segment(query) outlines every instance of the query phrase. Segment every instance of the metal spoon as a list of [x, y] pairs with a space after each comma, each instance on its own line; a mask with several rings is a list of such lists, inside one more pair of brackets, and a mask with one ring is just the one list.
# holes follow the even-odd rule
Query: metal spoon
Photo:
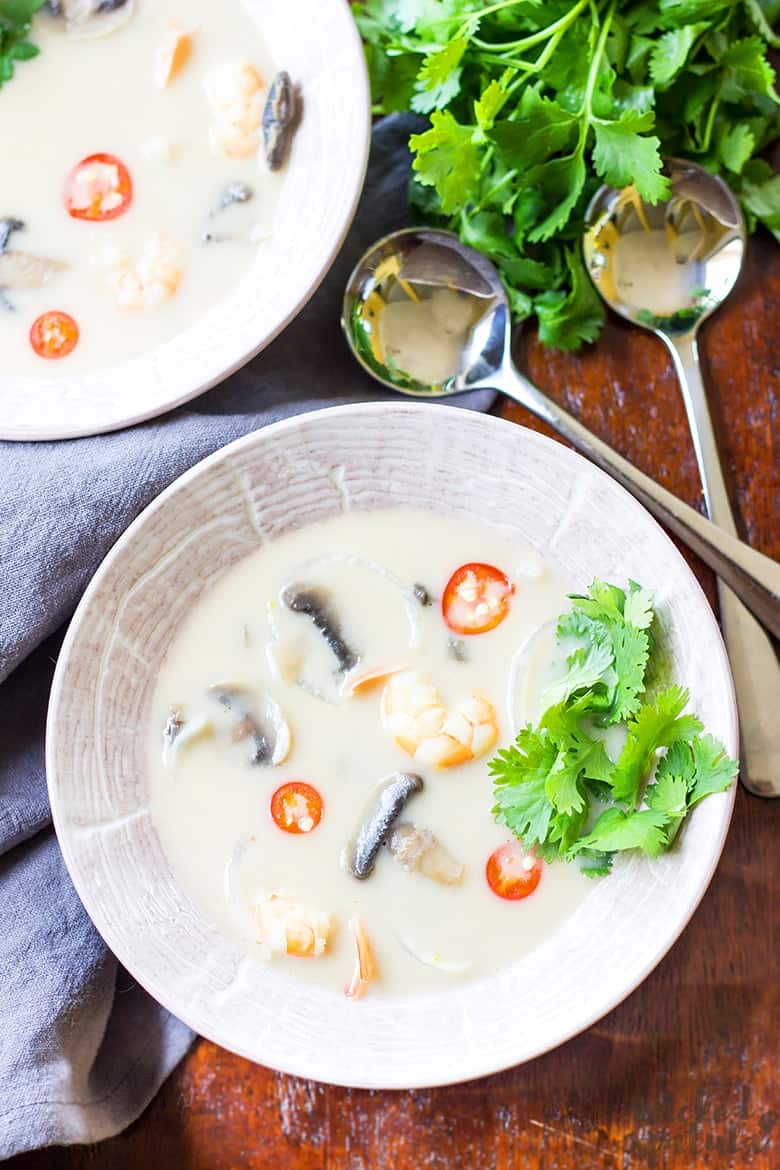
[[[644, 204], [633, 187], [620, 190], [604, 186], [595, 194], [587, 213], [587, 229], [583, 242], [586, 265], [596, 287], [608, 305], [629, 321], [651, 330], [664, 341], [671, 354], [680, 383], [699, 468], [706, 508], [711, 519], [732, 537], [737, 535], [701, 376], [696, 341], [698, 326], [726, 299], [737, 281], [743, 262], [746, 236], [739, 204], [726, 184], [697, 165], [684, 160], [668, 159], [665, 168], [672, 185], [668, 201], [652, 206]], [[763, 795], [780, 795], [780, 778], [772, 778], [780, 769], [780, 721], [777, 716], [777, 698], [780, 693], [780, 666], [769, 638], [730, 589], [718, 582], [721, 622], [733, 673], [742, 729], [742, 780], [753, 791]]]
[[[780, 637], [780, 565], [718, 527], [634, 467], [549, 398], [518, 371], [511, 360], [511, 328], [508, 301], [496, 269], [484, 256], [460, 243], [455, 234], [433, 229], [406, 229], [382, 239], [366, 252], [349, 278], [343, 302], [342, 325], [351, 349], [364, 368], [387, 387], [405, 394], [429, 398], [447, 396], [478, 388], [491, 388], [506, 394], [540, 417], [632, 492], [653, 514], [680, 537], [730, 585], [748, 607], [776, 636]], [[400, 363], [384, 346], [382, 324], [389, 305], [424, 299], [430, 290], [445, 290], [468, 303], [470, 319], [450, 348], [451, 369], [437, 371], [438, 377], [420, 377], [411, 360]]]

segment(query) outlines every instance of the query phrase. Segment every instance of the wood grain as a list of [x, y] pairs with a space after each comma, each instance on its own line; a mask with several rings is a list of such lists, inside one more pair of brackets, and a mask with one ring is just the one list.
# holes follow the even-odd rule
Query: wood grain
[[[670, 954], [630, 998], [590, 1030], [552, 1053], [495, 1077], [450, 1088], [404, 1093], [350, 1091], [290, 1078], [250, 1064], [204, 1041], [198, 1043], [146, 1112], [124, 1135], [98, 1146], [44, 1151], [11, 1160], [11, 1170], [239, 1170], [574, 1170], [693, 1170], [774, 1170], [780, 1163], [780, 1097], [777, 1092], [780, 1039], [780, 870], [780, 802], [761, 801], [739, 791], [732, 829], [717, 874], [692, 922]], [[727, 473], [743, 532], [757, 548], [780, 558], [780, 461], [778, 453], [780, 254], [766, 237], [751, 244], [747, 271], [731, 301], [702, 333], [705, 373]], [[659, 341], [612, 322], [598, 345], [581, 355], [547, 354], [532, 340], [520, 343], [522, 361], [530, 376], [630, 459], [690, 503], [701, 501], [694, 456], [670, 363]], [[497, 410], [520, 424], [545, 429], [520, 408], [504, 402]], [[690, 561], [713, 601], [712, 577], [692, 556]]]

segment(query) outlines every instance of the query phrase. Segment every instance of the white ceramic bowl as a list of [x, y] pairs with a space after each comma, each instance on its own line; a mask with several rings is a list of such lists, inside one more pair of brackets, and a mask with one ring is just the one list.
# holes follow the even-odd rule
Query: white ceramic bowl
[[311, 297], [333, 261], [351, 223], [362, 188], [370, 139], [370, 101], [363, 49], [346, 0], [245, 0], [246, 7], [261, 29], [274, 61], [283, 62], [303, 93], [304, 111], [292, 145], [270, 239], [264, 243], [251, 267], [229, 295], [172, 340], [121, 364], [70, 378], [9, 376], [0, 372], [0, 439], [23, 440], [55, 439], [103, 432], [148, 419], [192, 398], [232, 373], [273, 340]]
[[472, 1078], [528, 1059], [568, 1039], [607, 1012], [637, 986], [676, 940], [709, 884], [730, 821], [734, 792], [709, 797], [694, 811], [673, 852], [658, 859], [622, 859], [609, 878], [595, 882], [582, 907], [543, 945], [498, 975], [417, 998], [367, 997], [357, 1005], [338, 993], [296, 983], [270, 966], [251, 960], [215, 929], [179, 889], [149, 817], [143, 729], [156, 673], [180, 620], [204, 590], [265, 539], [336, 513], [345, 505], [367, 510], [396, 505], [424, 507], [503, 528], [557, 562], [579, 589], [595, 576], [620, 582], [633, 577], [654, 590], [676, 677], [691, 689], [691, 707], [736, 755], [737, 721], [732, 683], [718, 627], [701, 589], [675, 547], [645, 510], [606, 475], [562, 445], [508, 422], [445, 406], [399, 403], [340, 407], [278, 423], [231, 444], [186, 473], [145, 510], [113, 548], [88, 588], [69, 630], [56, 671], [48, 723], [47, 768], [55, 824], [71, 877], [96, 926], [125, 967], [167, 1008], [214, 1041], [266, 1065], [324, 1081], [366, 1087], [418, 1087]]

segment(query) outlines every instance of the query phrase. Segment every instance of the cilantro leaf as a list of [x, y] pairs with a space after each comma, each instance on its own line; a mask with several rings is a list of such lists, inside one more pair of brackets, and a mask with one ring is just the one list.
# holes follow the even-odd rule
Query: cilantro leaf
[[[659, 775], [655, 782], [649, 786], [646, 796], [646, 802], [648, 807], [663, 813], [668, 818], [682, 818], [687, 810], [688, 787], [685, 775], [676, 775], [670, 771], [666, 771], [663, 775]], [[687, 745], [679, 743], [674, 747], [680, 747], [683, 751], [687, 751]]]
[[29, 60], [37, 56], [40, 50], [27, 39], [33, 17], [46, 0], [3, 0], [0, 4], [0, 87], [14, 76], [16, 62]]
[[500, 112], [508, 97], [507, 89], [503, 79], [499, 80], [493, 79], [481, 93], [479, 98], [474, 104], [474, 111], [477, 124], [481, 130], [486, 131], [491, 129], [497, 116]]
[[739, 190], [741, 200], [747, 211], [766, 226], [780, 243], [780, 175], [773, 175], [766, 164], [757, 160], [745, 174]]
[[649, 809], [626, 812], [614, 806], [605, 810], [599, 817], [590, 833], [580, 839], [576, 847], [608, 852], [637, 848], [649, 856], [658, 856], [667, 846], [667, 817], [661, 810]]
[[[558, 622], [558, 636], [585, 640], [589, 649], [584, 656], [577, 656], [572, 666], [582, 672], [587, 664], [591, 667], [597, 662], [595, 646], [610, 648], [610, 662], [590, 684], [603, 683], [607, 697], [604, 705], [608, 722], [621, 722], [636, 712], [639, 706], [639, 697], [643, 690], [650, 650], [650, 640], [647, 630], [653, 619], [651, 594], [631, 581], [628, 594], [618, 588], [595, 579], [586, 595], [571, 595], [575, 609]], [[598, 660], [606, 660], [606, 654], [602, 652]], [[566, 692], [564, 679], [561, 684]]]
[[544, 701], [551, 704], [567, 700], [572, 694], [584, 689], [591, 689], [604, 680], [605, 676], [611, 672], [614, 661], [614, 656], [611, 645], [605, 638], [595, 638], [586, 646], [579, 646], [567, 659], [567, 672], [558, 680], [550, 684], [544, 691]]
[[586, 173], [585, 164], [581, 154], [575, 153], [531, 167], [523, 178], [523, 185], [540, 191], [544, 206], [550, 207], [550, 212], [527, 234], [530, 242], [543, 242], [561, 230], [567, 223], [584, 187]]
[[688, 700], [688, 692], [679, 686], [671, 685], [659, 693], [653, 703], [643, 705], [628, 725], [628, 733], [625, 744], [616, 765], [612, 780], [612, 788], [614, 799], [632, 804], [637, 803], [642, 783], [659, 748], [672, 746], [676, 741], [689, 738], [701, 731], [702, 725], [693, 715], [681, 715]]
[[633, 581], [629, 581], [629, 590], [625, 597], [623, 609], [623, 618], [626, 623], [640, 630], [646, 630], [651, 626], [654, 616], [653, 607], [654, 601], [652, 593]]
[[612, 622], [621, 622], [624, 616], [625, 594], [623, 590], [616, 586], [594, 579], [586, 594], [582, 595], [574, 594], [570, 596], [575, 608], [592, 621], [605, 623]]
[[410, 145], [415, 154], [413, 165], [417, 180], [422, 185], [435, 187], [444, 213], [452, 212], [469, 194], [474, 195], [479, 174], [480, 156], [470, 128], [457, 122], [449, 111], [435, 111], [431, 117], [431, 129], [410, 137]]
[[530, 87], [525, 92], [512, 120], [502, 120], [493, 127], [490, 138], [512, 161], [522, 162], [524, 169], [528, 169], [564, 149], [570, 144], [577, 121], [576, 117], [557, 102], [541, 96], [538, 87]]
[[562, 350], [576, 349], [584, 342], [595, 340], [601, 329], [605, 316], [603, 304], [586, 272], [579, 250], [566, 248], [564, 252], [565, 265], [570, 276], [571, 286], [570, 291], [543, 292], [536, 300], [536, 309], [539, 322], [539, 335], [543, 344]]
[[726, 790], [735, 778], [739, 768], [739, 761], [729, 758], [722, 744], [710, 735], [706, 734], [693, 740], [691, 744], [694, 765], [692, 782], [689, 782], [689, 807], [693, 807], [708, 795]]
[[489, 771], [494, 780], [494, 792], [496, 803], [492, 811], [498, 821], [504, 824], [529, 847], [546, 841], [554, 811], [546, 792], [546, 781], [557, 756], [557, 749], [549, 736], [535, 732], [530, 724], [518, 734], [513, 747], [498, 752], [489, 764]]
[[731, 43], [720, 58], [720, 63], [724, 70], [724, 76], [721, 85], [721, 95], [726, 100], [736, 101], [754, 95], [764, 96], [772, 100], [776, 100], [774, 89], [774, 71], [766, 58], [764, 42], [756, 35]]
[[626, 111], [618, 121], [594, 120], [595, 143], [593, 158], [596, 171], [605, 181], [617, 187], [633, 184], [643, 199], [654, 204], [669, 194], [669, 180], [661, 173], [660, 140], [656, 135], [648, 136], [640, 132], [652, 125], [652, 114], [641, 114], [634, 111]]
[[468, 45], [468, 38], [459, 36], [440, 49], [427, 55], [424, 60], [417, 77], [417, 91], [411, 103], [413, 111], [420, 113], [427, 113], [446, 105], [460, 92], [460, 81], [462, 70], [460, 63]]
[[614, 723], [624, 721], [639, 710], [640, 696], [643, 690], [650, 649], [649, 640], [646, 632], [627, 624], [610, 626], [610, 634], [613, 648], [615, 681], [609, 722]]
[[657, 41], [649, 43], [652, 45], [649, 56], [649, 72], [655, 84], [662, 87], [667, 86], [677, 77], [686, 64], [692, 47], [700, 34], [708, 29], [706, 24], [687, 24], [675, 29], [671, 29], [659, 37]]
[[755, 137], [749, 126], [744, 123], [738, 123], [724, 128], [718, 140], [718, 156], [725, 167], [734, 174], [739, 174], [755, 149], [756, 143]]

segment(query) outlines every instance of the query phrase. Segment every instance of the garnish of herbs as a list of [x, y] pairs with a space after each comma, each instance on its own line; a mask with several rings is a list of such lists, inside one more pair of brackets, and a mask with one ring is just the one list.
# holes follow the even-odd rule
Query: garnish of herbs
[[[671, 847], [686, 816], [705, 796], [728, 789], [737, 774], [738, 764], [693, 714], [685, 713], [689, 692], [678, 685], [648, 687], [648, 676], [654, 674], [653, 599], [651, 593], [632, 581], [626, 590], [595, 579], [585, 595], [572, 595], [573, 608], [558, 620], [557, 640], [569, 649], [564, 675], [549, 686], [543, 698], [547, 706], [537, 724], [524, 726], [511, 747], [498, 752], [489, 765], [495, 796], [494, 816], [527, 847], [546, 860], [575, 860], [590, 877], [609, 873], [616, 853], [634, 849], [654, 858]], [[624, 743], [616, 760], [609, 756], [605, 742], [607, 730], [618, 727], [624, 729]]]

